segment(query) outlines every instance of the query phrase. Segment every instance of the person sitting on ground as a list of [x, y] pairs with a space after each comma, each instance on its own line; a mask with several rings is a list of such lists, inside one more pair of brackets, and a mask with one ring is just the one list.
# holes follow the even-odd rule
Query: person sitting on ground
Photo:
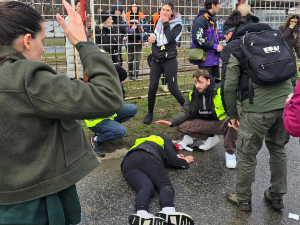
[[226, 150], [225, 154], [226, 158], [226, 166], [229, 168], [235, 168], [236, 164], [236, 158], [235, 153], [237, 136], [237, 132], [234, 128], [230, 126], [230, 122], [225, 113], [220, 94], [220, 80], [210, 75], [207, 70], [199, 69], [193, 74], [193, 77], [195, 84], [192, 91], [189, 94], [182, 109], [181, 113], [175, 116], [169, 121], [160, 120], [154, 123], [169, 126], [178, 126], [178, 131], [197, 139], [206, 139], [203, 144], [198, 147], [203, 150], [208, 150], [214, 146], [220, 141], [217, 135], [224, 135], [224, 146]]
[[[300, 22], [300, 16], [296, 14], [291, 14], [293, 15], [289, 15], [285, 22], [282, 26], [279, 27], [279, 31], [285, 40], [289, 47], [295, 55], [297, 55], [297, 58], [300, 58], [300, 48], [298, 38], [298, 34], [300, 26], [299, 24]], [[296, 56], [295, 57], [296, 60]]]
[[119, 45], [118, 41], [117, 32], [118, 32], [117, 27], [113, 26], [113, 20], [111, 15], [107, 12], [102, 11], [99, 18], [99, 23], [100, 24], [95, 27], [95, 34], [96, 44], [107, 52], [111, 54], [112, 60], [115, 63], [119, 62], [118, 61], [118, 45]]
[[[88, 120], [85, 120], [86, 125], [91, 131], [95, 133], [95, 137], [91, 137], [91, 142], [95, 152], [98, 157], [105, 157], [105, 150], [103, 146], [104, 142], [117, 140], [122, 139], [125, 135], [127, 131], [125, 127], [120, 123], [122, 123], [134, 117], [137, 112], [137, 106], [133, 104], [124, 104], [123, 109], [118, 113], [106, 118], [100, 118]], [[125, 91], [123, 87], [122, 83], [127, 77], [127, 71], [118, 64], [114, 64], [119, 76], [123, 93], [123, 97], [125, 100]]]
[[[167, 136], [161, 134], [157, 135], [151, 135], [145, 138], [137, 139], [134, 145], [125, 156], [122, 162], [121, 167], [122, 172], [125, 179], [137, 192], [135, 200], [135, 205], [137, 213], [129, 216], [129, 224], [135, 225], [152, 224], [159, 224], [163, 225], [172, 224], [176, 221], [175, 225], [193, 225], [194, 223], [193, 219], [188, 215], [180, 212], [176, 212], [173, 201], [174, 195], [174, 189], [170, 180], [166, 172], [165, 167], [171, 167], [177, 169], [187, 169], [190, 167], [189, 163], [193, 162], [194, 158], [191, 156], [185, 156], [181, 154], [177, 155], [175, 146]], [[159, 198], [162, 211], [155, 214], [155, 216], [148, 213], [148, 209], [151, 198], [154, 196], [156, 189], [159, 193]]]

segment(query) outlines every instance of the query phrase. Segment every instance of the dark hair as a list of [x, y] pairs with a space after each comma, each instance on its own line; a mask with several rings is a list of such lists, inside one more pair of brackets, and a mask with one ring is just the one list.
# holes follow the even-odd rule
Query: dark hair
[[229, 16], [226, 20], [223, 25], [223, 32], [224, 34], [228, 34], [229, 32], [233, 32], [242, 24], [246, 23], [247, 21], [242, 15], [240, 11], [238, 10], [234, 10]]
[[291, 19], [297, 19], [298, 21], [296, 25], [293, 30], [293, 35], [295, 39], [297, 38], [299, 27], [300, 29], [300, 16], [296, 14], [293, 14], [289, 15], [285, 21], [283, 27], [284, 25], [284, 29], [287, 29], [289, 27]]
[[210, 75], [208, 71], [204, 69], [199, 69], [195, 71], [193, 75], [193, 78], [196, 78], [198, 81], [199, 77], [202, 77], [207, 80], [210, 79]]
[[0, 3], [0, 45], [7, 46], [12, 46], [13, 43], [19, 36], [27, 34], [31, 34], [32, 38], [35, 38], [36, 36], [42, 29], [41, 23], [44, 21], [42, 17], [38, 12], [28, 5], [20, 2], [13, 1], [4, 2]]
[[75, 6], [77, 6], [77, 5], [80, 1], [81, 0], [76, 0], [75, 2]]
[[219, 4], [219, 0], [205, 0], [205, 3], [204, 4], [206, 9], [208, 9], [208, 10], [212, 8], [212, 4], [217, 5]]
[[139, 8], [140, 10], [139, 5], [136, 1], [133, 1], [131, 4], [130, 10], [132, 14], [133, 13], [132, 10], [132, 5], [135, 4], [137, 5], [137, 13], [139, 13]]
[[173, 12], [175, 9], [175, 4], [172, 0], [168, 0], [168, 1], [163, 2], [163, 6], [166, 5], [170, 6]]

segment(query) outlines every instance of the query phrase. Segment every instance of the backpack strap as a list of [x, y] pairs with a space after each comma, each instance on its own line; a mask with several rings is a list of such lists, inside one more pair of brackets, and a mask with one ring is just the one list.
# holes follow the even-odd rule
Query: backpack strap
[[250, 75], [249, 78], [248, 88], [249, 98], [249, 104], [253, 104], [253, 97], [254, 95], [252, 81]]

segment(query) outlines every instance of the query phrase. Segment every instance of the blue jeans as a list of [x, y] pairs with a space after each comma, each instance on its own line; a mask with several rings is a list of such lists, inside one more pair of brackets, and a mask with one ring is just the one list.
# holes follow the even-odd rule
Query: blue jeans
[[121, 123], [126, 121], [133, 117], [134, 117], [137, 112], [137, 108], [136, 105], [132, 104], [124, 104], [123, 108], [118, 114], [117, 112], [117, 117], [114, 118], [114, 120], [106, 119], [97, 124], [93, 127], [88, 128], [93, 132], [96, 133], [100, 133], [97, 137], [97, 141], [101, 143], [108, 142], [106, 141], [111, 141], [121, 139], [123, 138], [127, 131], [126, 129]]

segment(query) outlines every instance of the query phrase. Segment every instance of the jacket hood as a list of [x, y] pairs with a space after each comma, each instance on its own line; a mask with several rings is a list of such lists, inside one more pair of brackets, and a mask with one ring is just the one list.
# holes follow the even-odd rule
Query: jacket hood
[[173, 16], [169, 21], [170, 24], [176, 23], [180, 22], [181, 24], [182, 22], [181, 14], [179, 13], [174, 13]]
[[123, 10], [123, 7], [121, 2], [116, 2], [113, 6], [111, 10], [111, 14], [115, 14], [113, 13], [117, 10], [120, 10], [122, 14]]
[[247, 32], [258, 32], [264, 30], [268, 30], [272, 29], [268, 24], [262, 23], [247, 23], [239, 26], [239, 27], [233, 35], [230, 40], [235, 40], [233, 39], [239, 38], [245, 34]]
[[199, 14], [201, 15], [207, 13], [208, 13], [211, 18], [214, 18], [215, 16], [215, 15], [211, 13], [208, 9], [204, 8], [202, 8], [201, 10], [200, 8]]
[[260, 19], [256, 16], [253, 15], [249, 13], [250, 14], [248, 14], [245, 16], [244, 17], [248, 22], [253, 23], [259, 23]]

